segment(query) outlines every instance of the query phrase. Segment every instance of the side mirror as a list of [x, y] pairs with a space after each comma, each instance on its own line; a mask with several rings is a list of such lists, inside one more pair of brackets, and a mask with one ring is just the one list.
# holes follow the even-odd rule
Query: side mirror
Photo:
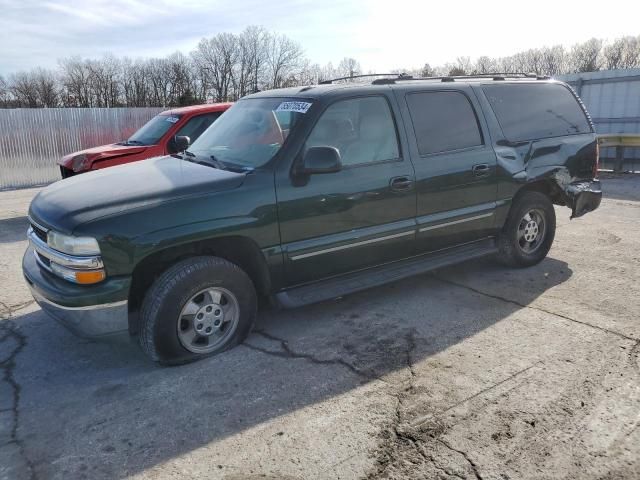
[[182, 152], [188, 149], [190, 142], [190, 138], [187, 136], [175, 136], [168, 142], [167, 149], [170, 154], [174, 154]]
[[300, 173], [308, 175], [313, 174], [317, 174], [334, 173], [340, 171], [342, 167], [340, 151], [337, 148], [328, 146], [315, 146], [307, 149], [304, 154], [301, 171]]

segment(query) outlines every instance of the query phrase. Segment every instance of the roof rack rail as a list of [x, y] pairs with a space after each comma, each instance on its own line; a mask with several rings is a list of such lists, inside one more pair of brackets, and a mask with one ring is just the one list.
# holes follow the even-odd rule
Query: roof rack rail
[[375, 77], [395, 77], [399, 79], [409, 79], [414, 78], [409, 75], [405, 73], [376, 73], [372, 74], [368, 74], [358, 75], [343, 77], [336, 78], [319, 82], [319, 85], [331, 84], [338, 81], [356, 79], [360, 78]]
[[397, 81], [412, 80], [439, 80], [442, 82], [453, 82], [457, 80], [476, 79], [480, 79], [484, 78], [499, 81], [505, 80], [508, 78], [529, 78], [539, 80], [547, 80], [551, 78], [548, 76], [544, 76], [533, 73], [515, 73], [495, 72], [497, 73], [476, 74], [453, 76], [414, 77], [401, 75], [396, 78], [390, 79], [384, 79], [374, 80], [372, 84], [392, 84]]

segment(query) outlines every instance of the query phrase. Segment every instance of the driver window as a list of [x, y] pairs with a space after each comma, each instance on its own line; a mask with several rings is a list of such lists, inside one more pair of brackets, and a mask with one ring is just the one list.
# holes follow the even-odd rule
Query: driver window
[[399, 158], [399, 149], [395, 126], [389, 106], [384, 97], [374, 96], [339, 101], [329, 106], [319, 119], [307, 140], [306, 147], [319, 146], [329, 146], [337, 148], [341, 155], [343, 166], [352, 166], [395, 159]]

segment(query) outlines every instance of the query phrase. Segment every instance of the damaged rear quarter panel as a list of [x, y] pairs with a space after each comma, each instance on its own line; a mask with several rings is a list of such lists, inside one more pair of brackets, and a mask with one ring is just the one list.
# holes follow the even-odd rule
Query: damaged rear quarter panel
[[594, 132], [545, 138], [519, 142], [511, 142], [506, 139], [491, 107], [481, 90], [477, 89], [477, 95], [483, 106], [485, 117], [492, 133], [492, 140], [497, 159], [498, 201], [496, 221], [501, 224], [505, 221], [513, 198], [523, 187], [541, 181], [552, 191], [554, 203], [567, 206], [572, 209], [571, 219], [599, 207], [601, 193], [600, 183], [593, 180], [593, 169], [597, 154], [597, 137]]

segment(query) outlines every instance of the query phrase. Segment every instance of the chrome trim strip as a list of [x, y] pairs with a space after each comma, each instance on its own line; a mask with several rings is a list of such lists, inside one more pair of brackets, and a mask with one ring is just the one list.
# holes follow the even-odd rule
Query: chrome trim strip
[[31, 292], [34, 297], [37, 297], [38, 303], [44, 303], [52, 306], [58, 309], [66, 311], [86, 311], [101, 310], [107, 308], [111, 308], [123, 306], [128, 304], [128, 300], [124, 300], [116, 302], [102, 304], [92, 305], [80, 307], [70, 307], [61, 305], [50, 300], [46, 298], [40, 294], [31, 286]]
[[37, 227], [45, 233], [48, 233], [50, 229], [44, 227], [40, 224], [36, 222], [29, 216], [27, 216], [29, 222]]
[[36, 250], [34, 248], [33, 253], [37, 264], [42, 268], [52, 273], [53, 273], [50, 267], [51, 266], [46, 265], [41, 259], [40, 256]]
[[488, 213], [453, 221], [435, 225], [420, 228], [418, 232], [423, 232], [453, 225], [488, 217], [495, 215], [492, 211]]
[[303, 254], [295, 255], [290, 257], [293, 261], [327, 253], [333, 252], [373, 243], [415, 234], [415, 230], [400, 233], [371, 239], [348, 244]]
[[51, 248], [39, 238], [37, 237], [32, 228], [29, 228], [27, 236], [30, 243], [34, 250], [49, 259], [62, 266], [74, 269], [99, 269], [104, 267], [102, 260], [99, 256], [91, 256], [83, 257], [67, 255]]

